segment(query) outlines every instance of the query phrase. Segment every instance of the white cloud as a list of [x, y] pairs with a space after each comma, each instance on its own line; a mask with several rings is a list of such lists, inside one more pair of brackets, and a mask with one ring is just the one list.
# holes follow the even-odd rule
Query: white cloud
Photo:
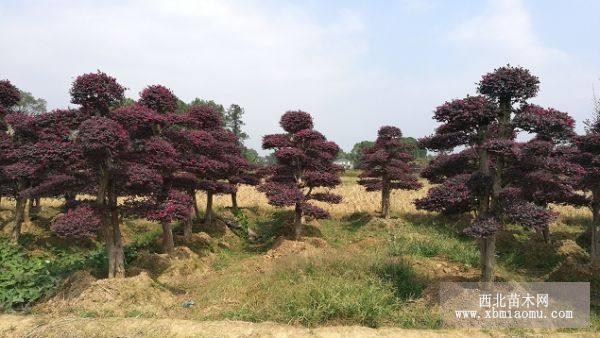
[[578, 122], [578, 131], [582, 131], [582, 121], [589, 117], [590, 111], [591, 85], [598, 77], [598, 67], [583, 60], [577, 54], [548, 45], [534, 28], [534, 20], [522, 0], [490, 0], [481, 13], [463, 22], [444, 37], [465, 59], [457, 73], [459, 80], [476, 82], [481, 74], [508, 63], [525, 67], [540, 78], [540, 93], [532, 102], [545, 106], [549, 106], [570, 113]]
[[[38, 96], [47, 98], [51, 107], [62, 107], [68, 104], [68, 88], [74, 76], [99, 69], [111, 74], [130, 89], [127, 94], [134, 98], [145, 85], [156, 83], [167, 85], [184, 100], [200, 97], [213, 99], [224, 104], [238, 103], [246, 108], [248, 132], [253, 136], [252, 146], [258, 146], [260, 135], [278, 129], [278, 117], [287, 109], [318, 109], [330, 97], [361, 76], [354, 65], [367, 48], [360, 36], [365, 27], [358, 13], [344, 9], [328, 21], [319, 22], [303, 8], [285, 5], [270, 7], [258, 2], [208, 1], [138, 1], [121, 2], [82, 2], [78, 1], [36, 2], [12, 8], [0, 4], [0, 46], [11, 46], [0, 53], [0, 74]], [[318, 116], [323, 111], [313, 111]]]
[[489, 55], [496, 54], [509, 59], [514, 63], [541, 66], [565, 58], [566, 54], [562, 51], [544, 46], [534, 32], [531, 17], [521, 0], [491, 0], [482, 13], [466, 21], [450, 32], [448, 37], [450, 41], [462, 43], [468, 46], [475, 47], [480, 51], [487, 51]]
[[[398, 0], [395, 6], [356, 6], [355, 10], [304, 3], [214, 0], [176, 0], [39, 1], [5, 2], [0, 2], [0, 78], [8, 78], [18, 86], [48, 100], [50, 108], [65, 107], [69, 102], [68, 89], [75, 75], [100, 69], [114, 76], [130, 89], [126, 94], [134, 98], [144, 86], [157, 83], [166, 85], [185, 101], [200, 96], [225, 104], [237, 103], [246, 108], [247, 132], [251, 135], [250, 146], [259, 149], [261, 136], [278, 130], [278, 118], [286, 109], [303, 109], [313, 114], [318, 129], [348, 151], [356, 141], [374, 138], [378, 127], [387, 124], [399, 126], [407, 135], [418, 137], [431, 133], [435, 124], [431, 117], [432, 110], [446, 100], [474, 93], [475, 83], [481, 75], [508, 62], [528, 68], [542, 80], [540, 96], [534, 102], [568, 111], [581, 121], [589, 116], [591, 83], [598, 80], [597, 64], [581, 62], [574, 51], [567, 53], [547, 44], [535, 29], [533, 18], [521, 2], [514, 0], [494, 0], [485, 4], [483, 10], [449, 28], [457, 14], [448, 17], [444, 2], [433, 0]], [[409, 38], [401, 32], [423, 32], [416, 39]], [[395, 21], [376, 22], [387, 15], [394, 15]]]

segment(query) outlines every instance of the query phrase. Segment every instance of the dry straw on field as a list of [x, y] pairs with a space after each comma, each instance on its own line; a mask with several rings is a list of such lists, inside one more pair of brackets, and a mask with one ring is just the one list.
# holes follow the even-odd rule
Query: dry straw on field
[[[368, 192], [361, 186], [356, 183], [356, 177], [343, 176], [343, 184], [332, 191], [343, 196], [343, 202], [337, 205], [317, 202], [313, 202], [329, 212], [335, 218], [340, 218], [358, 212], [376, 213], [381, 209], [381, 192]], [[425, 212], [416, 210], [413, 201], [418, 198], [425, 196], [431, 185], [422, 180], [424, 187], [417, 191], [394, 190], [391, 197], [391, 212], [399, 214]], [[242, 207], [259, 209], [264, 212], [272, 212], [278, 208], [268, 205], [265, 195], [257, 191], [255, 187], [249, 186], [240, 186], [238, 193], [238, 203]], [[569, 206], [556, 205], [551, 208], [559, 213], [562, 220], [577, 220], [591, 217], [591, 212], [586, 208], [576, 208]], [[215, 197], [214, 203], [217, 208], [223, 208], [231, 206], [231, 200], [229, 195], [220, 195]], [[58, 208], [65, 202], [61, 199], [43, 199], [43, 205]], [[14, 201], [2, 199], [2, 210], [11, 210], [14, 206]], [[206, 202], [206, 197], [204, 193], [198, 192], [197, 197], [201, 211]]]
[[[314, 203], [331, 213], [334, 218], [339, 218], [357, 212], [363, 212], [374, 213], [379, 211], [381, 207], [381, 192], [366, 192], [363, 187], [355, 183], [355, 178], [344, 177], [344, 184], [331, 191], [338, 194], [343, 197], [343, 201], [338, 205], [316, 202]], [[426, 193], [428, 188], [427, 186], [418, 191], [402, 191], [398, 190], [394, 191], [391, 197], [391, 207], [392, 213], [398, 213], [417, 212], [412, 202], [417, 198], [423, 197]], [[240, 206], [250, 208], [254, 207], [264, 210], [271, 211], [276, 209], [267, 204], [267, 198], [253, 187], [249, 186], [241, 186], [238, 192], [238, 202]], [[221, 195], [214, 200], [217, 207], [227, 207], [231, 205], [230, 197], [226, 195]], [[204, 194], [198, 193], [198, 203], [203, 206], [206, 202]]]

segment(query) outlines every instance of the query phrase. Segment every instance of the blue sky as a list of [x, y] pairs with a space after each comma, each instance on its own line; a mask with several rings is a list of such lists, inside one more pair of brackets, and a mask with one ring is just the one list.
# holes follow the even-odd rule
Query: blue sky
[[521, 0], [455, 1], [431, 0], [355, 1], [29, 1], [0, 1], [0, 78], [8, 78], [19, 87], [47, 100], [51, 109], [69, 106], [68, 88], [75, 75], [100, 69], [114, 76], [129, 89], [127, 95], [134, 98], [145, 85], [160, 83], [169, 87], [182, 99], [188, 101], [195, 97], [212, 99], [225, 105], [237, 103], [245, 107], [249, 146], [259, 148], [261, 135], [277, 132], [279, 116], [288, 109], [303, 109], [313, 114], [318, 129], [347, 150], [357, 141], [374, 138], [380, 125], [397, 125], [409, 136], [420, 137], [431, 133], [436, 124], [431, 118], [433, 109], [444, 101], [475, 93], [475, 84], [484, 73], [507, 63], [527, 67], [542, 80], [540, 94], [533, 102], [566, 111], [576, 118], [579, 131], [591, 112], [592, 85], [600, 95], [599, 1], [529, 1]]

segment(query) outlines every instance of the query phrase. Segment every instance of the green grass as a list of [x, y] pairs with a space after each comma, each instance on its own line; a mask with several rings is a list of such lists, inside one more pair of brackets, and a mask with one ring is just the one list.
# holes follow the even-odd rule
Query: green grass
[[51, 292], [60, 280], [70, 272], [81, 268], [85, 265], [87, 257], [85, 252], [69, 250], [65, 251], [53, 250], [55, 252], [27, 253], [19, 246], [14, 246], [9, 243], [8, 239], [0, 237], [0, 309], [6, 310], [26, 307]]
[[408, 263], [404, 261], [391, 260], [377, 264], [373, 267], [375, 272], [382, 280], [392, 284], [395, 296], [400, 299], [406, 301], [411, 301], [419, 297], [425, 286], [423, 282], [418, 279], [412, 267]]
[[[291, 254], [272, 261], [272, 268], [262, 262], [259, 255], [270, 249], [274, 240], [287, 231], [285, 225], [290, 217], [289, 212], [283, 211], [270, 216], [253, 218], [251, 225], [261, 236], [264, 242], [221, 251], [211, 256], [209, 264], [218, 273], [203, 281], [192, 316], [196, 319], [226, 319], [258, 322], [271, 321], [312, 327], [326, 325], [400, 326], [414, 328], [438, 328], [441, 322], [438, 315], [430, 310], [412, 302], [420, 296], [427, 282], [415, 272], [408, 261], [391, 255], [386, 245], [389, 235], [378, 222], [368, 222], [373, 218], [367, 214], [353, 215], [341, 221], [333, 219], [319, 221], [319, 235], [329, 243], [329, 247], [309, 254]], [[360, 242], [366, 237], [373, 239], [373, 246]], [[359, 251], [348, 251], [355, 245], [366, 245]], [[253, 262], [253, 256], [260, 260]], [[257, 272], [255, 264], [260, 267]]]
[[[20, 238], [19, 245], [14, 246], [9, 243], [8, 239], [0, 236], [0, 309], [6, 310], [26, 308], [43, 297], [51, 293], [61, 280], [73, 271], [88, 268], [95, 269], [101, 276], [106, 270], [107, 259], [105, 249], [100, 243], [86, 242], [84, 246], [72, 245], [68, 246], [62, 245], [38, 247], [38, 239], [28, 233]], [[137, 258], [139, 251], [153, 245], [155, 239], [160, 232], [156, 230], [150, 231], [146, 230], [135, 235], [132, 242], [124, 247], [126, 264], [130, 263]]]
[[223, 270], [230, 266], [236, 262], [238, 262], [244, 258], [250, 256], [246, 253], [232, 250], [228, 249], [222, 249], [217, 252], [211, 261], [210, 266], [213, 270], [218, 271]]
[[[231, 252], [216, 254], [210, 265], [220, 273], [204, 285], [199, 309], [216, 306], [223, 300], [235, 295], [235, 303], [211, 314], [197, 313], [198, 319], [226, 319], [252, 321], [271, 321], [308, 326], [335, 325], [397, 326], [409, 328], [438, 328], [442, 324], [439, 315], [427, 307], [413, 303], [421, 296], [423, 288], [433, 281], [419, 275], [404, 256], [438, 257], [462, 264], [477, 266], [478, 252], [472, 242], [450, 230], [443, 231], [428, 224], [415, 224], [398, 220], [397, 226], [391, 228], [366, 213], [356, 213], [339, 220], [319, 220], [319, 235], [329, 243], [330, 247], [323, 252], [309, 257], [292, 255], [278, 260], [272, 270], [259, 273], [244, 271], [242, 261]], [[255, 219], [252, 225], [268, 244], [244, 248], [248, 254], [261, 253], [255, 247], [268, 250], [273, 240], [286, 231], [285, 225], [291, 215], [284, 211], [265, 218]], [[349, 251], [356, 244], [360, 247], [359, 251]]]
[[435, 228], [431, 228], [426, 226], [421, 226], [410, 223], [404, 223], [404, 227], [392, 235], [389, 248], [391, 256], [397, 256], [407, 255], [427, 258], [438, 257], [447, 259], [450, 261], [473, 267], [477, 267], [479, 260], [479, 253], [474, 242], [454, 233], [446, 231], [440, 231]]
[[358, 324], [373, 327], [392, 324], [401, 318], [402, 309], [406, 307], [409, 301], [420, 294], [425, 284], [417, 280], [412, 268], [403, 262], [381, 261], [387, 258], [376, 255], [368, 255], [358, 258], [353, 258], [335, 255], [325, 255], [308, 258], [288, 257], [273, 270], [265, 275], [257, 276], [249, 289], [239, 291], [239, 295], [248, 297], [240, 306], [225, 311], [220, 315], [229, 319], [252, 321], [256, 322], [269, 320], [313, 327], [328, 324]]

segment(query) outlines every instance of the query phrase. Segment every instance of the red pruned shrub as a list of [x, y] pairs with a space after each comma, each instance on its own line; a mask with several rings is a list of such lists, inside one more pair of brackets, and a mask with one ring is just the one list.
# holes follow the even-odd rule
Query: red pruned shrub
[[108, 113], [109, 108], [114, 106], [123, 100], [123, 96], [125, 88], [118, 84], [116, 79], [100, 71], [96, 73], [90, 73], [81, 75], [77, 77], [72, 86], [70, 91], [71, 97], [71, 102], [75, 104], [79, 104], [85, 108], [94, 110], [98, 113], [103, 115]]
[[391, 192], [396, 189], [409, 190], [418, 190], [421, 186], [417, 179], [413, 174], [413, 157], [410, 152], [411, 147], [402, 142], [402, 134], [399, 128], [390, 126], [384, 126], [379, 129], [377, 139], [372, 147], [368, 147], [364, 149], [360, 160], [363, 171], [359, 174], [359, 179], [358, 183], [364, 186], [369, 191], [382, 190], [382, 212], [384, 217], [388, 216]]
[[280, 126], [288, 133], [292, 134], [302, 130], [309, 129], [313, 129], [313, 121], [311, 115], [303, 111], [289, 111], [282, 115], [280, 122]]
[[509, 65], [499, 68], [483, 76], [479, 84], [479, 92], [494, 99], [498, 99], [507, 98], [512, 101], [523, 101], [536, 96], [539, 89], [539, 79], [531, 74], [529, 70], [519, 67], [513, 67]]
[[4, 108], [7, 109], [17, 104], [20, 100], [21, 96], [19, 91], [10, 81], [6, 80], [0, 80], [0, 108]]
[[495, 217], [487, 216], [482, 216], [484, 217], [479, 217], [474, 220], [469, 227], [465, 228], [463, 232], [467, 235], [477, 238], [486, 238], [494, 234], [501, 229], [502, 225]]
[[147, 107], [161, 114], [165, 114], [169, 112], [174, 112], [177, 108], [177, 97], [172, 93], [170, 89], [160, 85], [153, 85], [145, 88], [140, 94], [139, 103], [143, 106]]
[[321, 194], [312, 194], [313, 190], [322, 187], [332, 188], [340, 184], [339, 173], [341, 169], [332, 162], [340, 148], [335, 143], [327, 141], [325, 137], [319, 132], [312, 130], [313, 125], [311, 116], [307, 112], [297, 111], [288, 111], [282, 116], [280, 124], [287, 134], [280, 134], [268, 135], [263, 138], [263, 149], [273, 149], [277, 163], [261, 170], [265, 175], [265, 182], [258, 187], [259, 191], [264, 192], [270, 204], [277, 206], [295, 206], [296, 214], [296, 236], [300, 235], [301, 218], [303, 214], [316, 219], [329, 216], [325, 211], [318, 207], [309, 203], [311, 199], [328, 203], [335, 202], [339, 203], [342, 198], [331, 193]]
[[79, 128], [79, 132], [77, 136], [76, 141], [83, 151], [85, 156], [93, 160], [103, 160], [128, 149], [130, 145], [129, 136], [124, 128], [120, 124], [115, 121], [105, 117], [92, 117], [81, 124]]
[[165, 200], [154, 208], [149, 210], [147, 217], [150, 220], [158, 221], [162, 223], [169, 223], [175, 220], [184, 221], [190, 217], [192, 200], [189, 196], [181, 192], [172, 190], [168, 194]]
[[65, 214], [58, 216], [52, 225], [52, 230], [62, 237], [75, 238], [82, 238], [94, 236], [100, 228], [101, 221], [99, 213], [94, 210], [90, 205], [82, 204], [73, 209], [69, 209]]

